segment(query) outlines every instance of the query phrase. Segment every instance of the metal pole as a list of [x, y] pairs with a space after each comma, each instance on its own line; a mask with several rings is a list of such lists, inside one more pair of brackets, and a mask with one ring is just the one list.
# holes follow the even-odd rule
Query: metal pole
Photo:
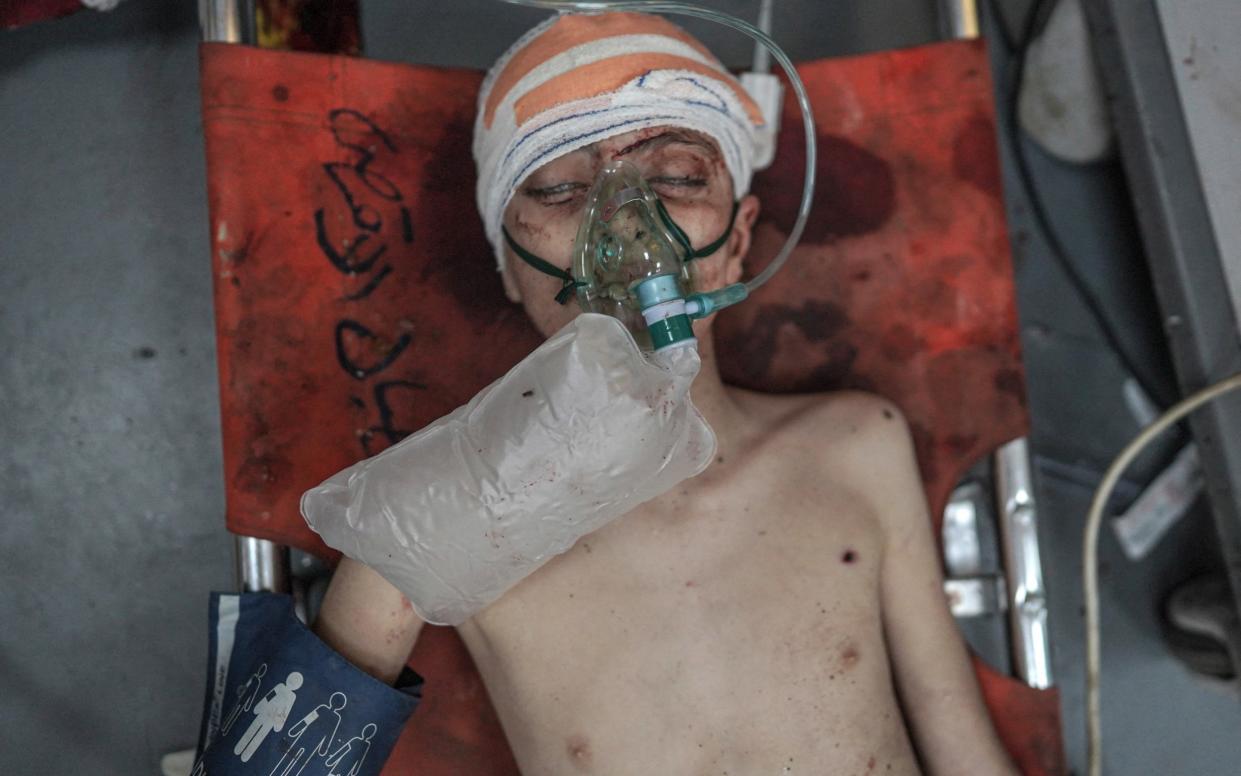
[[257, 40], [255, 7], [254, 0], [199, 0], [199, 17], [203, 41], [236, 43], [253, 45]]
[[269, 592], [286, 593], [290, 591], [290, 565], [288, 548], [266, 540], [244, 536], [236, 536], [236, 571], [237, 587], [244, 592]]
[[977, 0], [939, 0], [939, 4], [941, 31], [945, 37], [953, 39], [974, 39], [980, 36], [980, 22], [977, 4]]
[[[235, 545], [236, 577], [237, 587], [244, 592], [270, 592], [287, 593], [290, 589], [290, 565], [288, 548], [269, 541], [252, 537], [237, 536]], [[202, 41], [253, 44], [257, 41], [254, 0], [198, 0]]]
[[1037, 528], [1037, 515], [1027, 439], [1021, 438], [1005, 445], [996, 452], [994, 460], [997, 505], [1004, 561], [1008, 579], [1009, 619], [1014, 664], [1017, 673], [1031, 688], [1046, 689], [1053, 685], [1046, 593], [1043, 580]]
[[[1004, 445], [994, 454], [995, 492], [1001, 545], [1007, 581], [1007, 606], [1013, 663], [1018, 676], [1030, 687], [1045, 689], [1053, 685], [1046, 593], [1043, 581], [1037, 527], [1037, 515], [1027, 439], [1023, 438]], [[975, 39], [982, 34], [977, 0], [939, 0], [942, 33], [950, 39]]]

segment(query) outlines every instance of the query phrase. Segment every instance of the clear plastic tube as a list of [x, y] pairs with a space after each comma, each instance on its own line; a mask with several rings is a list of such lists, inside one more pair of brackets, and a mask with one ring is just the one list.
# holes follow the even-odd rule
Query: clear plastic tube
[[744, 33], [768, 49], [787, 75], [801, 110], [806, 142], [806, 162], [803, 192], [796, 221], [785, 243], [775, 257], [762, 272], [744, 284], [750, 294], [763, 285], [782, 268], [801, 238], [813, 203], [817, 157], [816, 135], [812, 111], [804, 85], [787, 55], [764, 31], [741, 19], [724, 13], [686, 3], [655, 0], [500, 0], [507, 3], [556, 11], [630, 11], [679, 15], [705, 19], [724, 25]]
[[[757, 23], [757, 27], [770, 37], [771, 32], [774, 0], [761, 0]], [[755, 49], [751, 71], [755, 73], [768, 74], [770, 69], [770, 52], [766, 46], [759, 44]]]

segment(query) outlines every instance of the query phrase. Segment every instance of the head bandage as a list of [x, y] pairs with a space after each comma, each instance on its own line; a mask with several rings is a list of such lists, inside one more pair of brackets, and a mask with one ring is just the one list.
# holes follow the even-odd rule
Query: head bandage
[[658, 126], [673, 126], [703, 132], [718, 144], [733, 181], [735, 199], [747, 194], [755, 160], [756, 131], [763, 125], [762, 113], [740, 84], [701, 43], [662, 17], [630, 13], [566, 14], [553, 17], [528, 32], [503, 55], [486, 76], [480, 92], [473, 147], [478, 172], [477, 203], [499, 266], [503, 270], [504, 244], [501, 229], [504, 210], [517, 187], [536, 169], [557, 157], [615, 135]]

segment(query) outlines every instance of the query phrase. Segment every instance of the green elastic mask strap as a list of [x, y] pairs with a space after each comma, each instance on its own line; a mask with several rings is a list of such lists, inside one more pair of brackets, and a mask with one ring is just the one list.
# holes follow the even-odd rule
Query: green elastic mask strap
[[[525, 249], [514, 240], [506, 228], [502, 226], [502, 233], [508, 245], [520, 259], [536, 270], [561, 280], [563, 285], [555, 298], [560, 305], [567, 304], [576, 288], [587, 285], [584, 281], [576, 280], [567, 270], [559, 268]], [[739, 208], [740, 202], [735, 202], [732, 208], [728, 226], [717, 240], [695, 251], [688, 236], [673, 220], [662, 202], [657, 199], [657, 209], [660, 216], [684, 251], [687, 262], [712, 255], [724, 245], [732, 231]]]
[[536, 270], [556, 278], [562, 281], [563, 286], [554, 299], [560, 304], [565, 306], [577, 287], [587, 285], [582, 281], [578, 281], [566, 270], [559, 268], [525, 249], [514, 240], [506, 228], [502, 226], [502, 233], [508, 245], [517, 255], [521, 259]]
[[660, 216], [680, 245], [684, 249], [687, 263], [692, 260], [709, 256], [719, 250], [726, 242], [732, 231], [739, 208], [740, 202], [735, 202], [732, 209], [728, 226], [717, 240], [695, 251], [687, 235], [671, 217], [661, 200], [657, 200], [657, 209]]

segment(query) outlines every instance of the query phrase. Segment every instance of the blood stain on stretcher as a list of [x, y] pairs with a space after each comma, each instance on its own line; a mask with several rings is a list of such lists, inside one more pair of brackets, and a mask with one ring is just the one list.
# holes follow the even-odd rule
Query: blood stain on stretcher
[[997, 154], [978, 153], [978, 149], [997, 147], [995, 124], [990, 118], [980, 115], [969, 119], [957, 136], [953, 144], [953, 170], [957, 177], [975, 186], [985, 193], [1002, 201], [1001, 174]]
[[[802, 239], [807, 244], [823, 244], [839, 237], [864, 235], [876, 231], [888, 221], [896, 208], [895, 185], [891, 165], [879, 156], [846, 138], [831, 134], [820, 134], [818, 138], [816, 165], [816, 186], [811, 219], [807, 223]], [[801, 187], [795, 183], [804, 177], [805, 159], [802, 142], [798, 136], [801, 126], [786, 124], [782, 129], [777, 154], [770, 169], [755, 180], [754, 192], [763, 204], [765, 213], [783, 233], [788, 234], [793, 227], [802, 192]]]

